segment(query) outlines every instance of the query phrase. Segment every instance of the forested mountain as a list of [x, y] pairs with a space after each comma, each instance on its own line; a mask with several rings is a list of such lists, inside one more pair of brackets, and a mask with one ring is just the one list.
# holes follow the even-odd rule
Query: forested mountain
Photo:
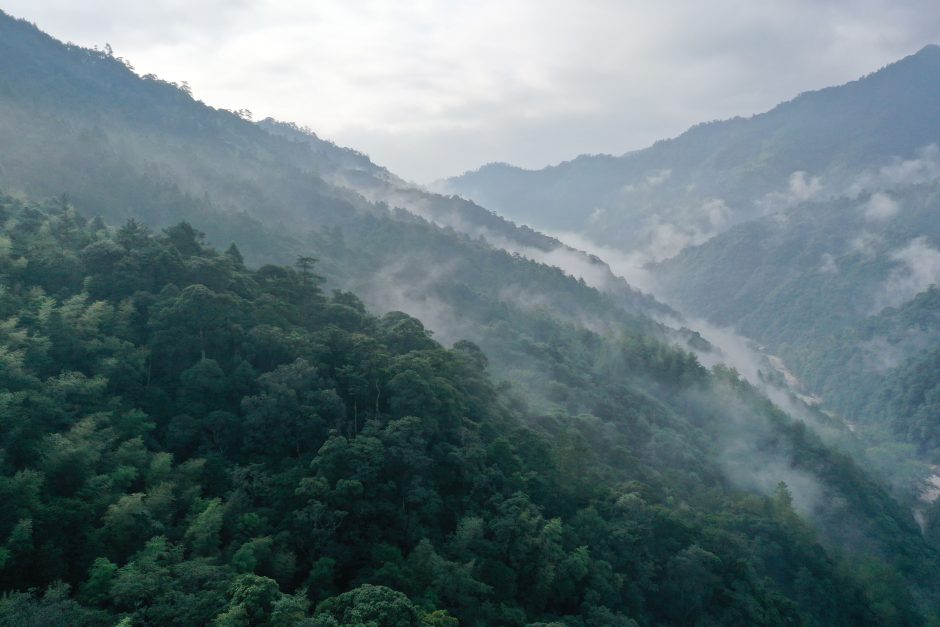
[[[871, 431], [871, 439], [899, 437], [933, 462], [937, 460], [939, 423], [930, 391], [940, 384], [940, 370], [930, 356], [940, 348], [940, 319], [936, 314], [936, 284], [940, 278], [940, 222], [937, 218], [940, 179], [913, 185], [887, 185], [882, 174], [860, 174], [859, 180], [880, 181], [879, 186], [860, 194], [804, 203], [769, 217], [738, 226], [655, 267], [662, 288], [685, 310], [734, 327], [779, 353], [810, 389], [847, 420]], [[930, 151], [917, 160], [900, 161], [892, 168], [909, 171], [932, 165], [935, 155]]]
[[937, 270], [929, 261], [940, 241], [940, 223], [937, 219], [940, 177], [930, 182], [914, 185], [884, 187], [874, 191], [811, 202], [736, 227], [655, 267], [655, 273], [663, 289], [680, 306], [725, 325], [735, 325], [740, 331], [775, 347], [814, 342], [889, 306], [902, 305], [937, 280]]
[[[0, 619], [9, 624], [78, 625], [114, 624], [329, 625], [374, 622], [384, 625], [519, 624], [553, 620], [573, 625], [690, 623], [747, 624], [917, 624], [936, 603], [937, 552], [921, 538], [909, 516], [844, 456], [835, 454], [726, 370], [708, 374], [690, 355], [647, 339], [625, 337], [589, 378], [598, 416], [532, 413], [508, 387], [493, 385], [481, 350], [464, 341], [447, 350], [432, 340], [419, 321], [398, 312], [374, 318], [350, 292], [325, 296], [309, 267], [247, 269], [235, 245], [222, 254], [203, 245], [200, 234], [183, 222], [154, 236], [135, 222], [116, 230], [58, 203], [41, 207], [6, 198], [0, 204], [4, 233], [0, 260], [2, 333], [2, 526]], [[786, 477], [769, 498], [740, 489]], [[793, 508], [821, 523], [830, 536], [818, 539]], [[817, 542], [852, 550], [830, 555]]]
[[301, 127], [214, 109], [194, 100], [186, 88], [136, 74], [114, 54], [63, 44], [0, 12], [0, 362], [0, 495], [0, 624], [71, 625], [660, 625], [921, 625], [940, 617], [940, 555], [912, 518], [910, 498], [894, 495], [856, 460], [837, 450], [725, 366], [707, 369], [675, 342], [707, 353], [709, 343], [687, 329], [671, 330], [650, 316], [678, 317], [670, 308], [632, 289], [602, 262], [462, 199], [431, 194]]
[[[184, 218], [221, 246], [237, 240], [248, 262], [289, 262], [315, 248], [320, 268], [332, 287], [356, 290], [370, 305], [419, 313], [442, 338], [470, 337], [485, 347], [507, 348], [503, 332], [489, 329], [494, 321], [518, 309], [552, 309], [552, 317], [598, 329], [637, 322], [634, 313], [671, 311], [615, 277], [604, 263], [524, 227], [518, 227], [467, 201], [425, 193], [404, 183], [356, 152], [339, 148], [296, 126], [266, 120], [258, 125], [231, 112], [215, 110], [195, 100], [182, 88], [151, 77], [138, 78], [124, 61], [105, 53], [61, 44], [27, 23], [0, 15], [0, 143], [6, 148], [0, 155], [0, 185], [32, 198], [60, 197], [78, 209], [120, 223], [129, 218], [160, 228]], [[592, 286], [528, 259], [541, 260], [565, 267]], [[510, 365], [494, 354], [495, 365], [503, 370]]]
[[[138, 77], [127, 62], [108, 53], [61, 44], [27, 23], [0, 14], [0, 142], [6, 149], [0, 157], [0, 186], [33, 197], [65, 196], [73, 205], [118, 222], [132, 217], [152, 226], [187, 218], [213, 241], [245, 240], [244, 253], [249, 261], [286, 261], [303, 251], [305, 233], [311, 230], [360, 224], [371, 216], [386, 221], [396, 218], [395, 208], [407, 204], [408, 212], [475, 238], [486, 237], [511, 251], [546, 258], [554, 251], [582, 268], [578, 275], [615, 293], [622, 303], [634, 309], [663, 308], [629, 288], [598, 260], [565, 248], [557, 241], [511, 223], [470, 202], [420, 191], [371, 163], [366, 156], [334, 145], [294, 126], [269, 120], [252, 124], [245, 112], [219, 111], [193, 99], [186, 87], [168, 83], [153, 76]], [[347, 266], [345, 258], [334, 265]]]
[[440, 182], [441, 189], [468, 197], [515, 220], [552, 232], [576, 232], [623, 251], [641, 251], [657, 260], [670, 257], [686, 246], [696, 244], [734, 225], [813, 196], [839, 193], [854, 183], [860, 170], [891, 165], [896, 157], [911, 159], [927, 145], [940, 141], [940, 128], [934, 123], [940, 113], [940, 46], [928, 46], [920, 52], [849, 84], [806, 93], [763, 114], [697, 125], [675, 139], [661, 141], [646, 149], [619, 156], [585, 156], [534, 172], [499, 163]]
[[[681, 136], [623, 156], [582, 157], [535, 173], [497, 164], [448, 180], [442, 185], [539, 228], [567, 231], [633, 255], [632, 261], [657, 261], [650, 268], [658, 295], [683, 312], [741, 332], [783, 358], [811, 391], [849, 422], [868, 428], [871, 441], [899, 436], [935, 461], [935, 415], [929, 393], [940, 381], [940, 372], [924, 361], [937, 346], [937, 324], [903, 313], [931, 301], [925, 290], [940, 280], [940, 222], [937, 218], [940, 171], [937, 118], [940, 108], [940, 47], [932, 46], [849, 84], [800, 95], [764, 114], [696, 126]], [[888, 338], [874, 331], [895, 324]]]
[[816, 343], [807, 345], [795, 352], [792, 362], [804, 375], [807, 383], [822, 394], [829, 405], [855, 420], [884, 425], [903, 436], [925, 453], [936, 457], [940, 449], [940, 424], [937, 404], [940, 381], [937, 356], [940, 345], [940, 293], [934, 285], [899, 307], [890, 307]]

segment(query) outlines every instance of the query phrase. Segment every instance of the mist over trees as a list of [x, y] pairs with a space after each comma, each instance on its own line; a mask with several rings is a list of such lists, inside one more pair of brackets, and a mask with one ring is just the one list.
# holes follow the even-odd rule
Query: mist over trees
[[[666, 395], [617, 412], [616, 419], [531, 413], [507, 384], [495, 386], [480, 348], [464, 340], [445, 350], [415, 319], [397, 312], [375, 317], [350, 293], [324, 294], [307, 258], [295, 268], [272, 266], [247, 270], [235, 245], [223, 253], [204, 246], [201, 235], [185, 222], [155, 234], [133, 222], [110, 230], [62, 205], [39, 207], [6, 198], [0, 205], [9, 244], [0, 263], [5, 288], [0, 303], [3, 313], [3, 491], [9, 507], [3, 521], [2, 582], [9, 593], [0, 600], [0, 615], [50, 624], [96, 624], [125, 617], [133, 624], [334, 624], [377, 619], [380, 624], [513, 624], [558, 620], [571, 624], [624, 624], [702, 620], [769, 625], [804, 620], [821, 624], [860, 624], [887, 610], [918, 616], [901, 588], [887, 598], [818, 547], [815, 533], [795, 514], [791, 493], [783, 483], [767, 498], [734, 489], [709, 459], [710, 446], [723, 446], [721, 430], [708, 425], [725, 406], [718, 394], [733, 395], [767, 421], [765, 437], [791, 439], [792, 452], [837, 469], [843, 464], [758, 399], [730, 373], [709, 374], [689, 355], [650, 340], [626, 341], [606, 377], [634, 371]], [[825, 612], [801, 591], [809, 578], [839, 591]], [[803, 558], [782, 560], [752, 532], [757, 524]], [[843, 480], [873, 491], [856, 469], [842, 468]], [[664, 400], [676, 392], [688, 398], [675, 405]], [[702, 469], [701, 476], [682, 471], [689, 462]]]
[[[862, 452], [902, 498], [917, 502], [934, 473], [928, 466], [937, 464], [933, 391], [940, 377], [932, 357], [937, 348], [937, 328], [931, 305], [940, 274], [940, 233], [936, 217], [940, 164], [935, 116], [940, 108], [940, 48], [933, 45], [848, 84], [803, 94], [760, 115], [698, 125], [680, 136], [623, 156], [583, 156], [544, 170], [528, 171], [495, 163], [439, 183], [440, 189], [457, 192], [603, 256], [618, 274], [637, 277], [662, 300], [691, 318], [701, 318], [704, 338], [715, 342], [732, 328], [775, 359], [783, 360], [804, 396], [821, 407], [844, 433], [840, 447]], [[781, 376], [767, 360], [753, 367], [767, 381]]]
[[[765, 344], [747, 373], [730, 368], [735, 347], [621, 278], [617, 262], [592, 256], [463, 198], [428, 192], [300, 126], [206, 106], [184, 85], [141, 76], [112, 52], [59, 43], [33, 26], [0, 14], [0, 494], [0, 625], [122, 625], [929, 625], [940, 619], [939, 506], [919, 500], [918, 465], [900, 467], [910, 449], [921, 463], [937, 462], [936, 289], [930, 287], [936, 240], [934, 148], [905, 151], [917, 132], [889, 136], [895, 116], [867, 126], [878, 154], [907, 154], [885, 163], [839, 147], [843, 125], [820, 137], [806, 129], [822, 106], [856, 101], [840, 92], [805, 97], [752, 120], [706, 125], [638, 156], [577, 160], [563, 167], [596, 181], [652, 158], [625, 193], [656, 229], [634, 234], [657, 246], [638, 252], [623, 238], [625, 259], [662, 262], [645, 269], [677, 306], [743, 331]], [[723, 170], [708, 150], [726, 140], [724, 160], [749, 162], [750, 142], [782, 118], [785, 141], [764, 171]], [[550, 230], [572, 229], [604, 246], [637, 216], [572, 212]], [[778, 353], [823, 400], [818, 406], [774, 364]], [[937, 54], [931, 48], [901, 63], [903, 76], [921, 76]], [[688, 194], [674, 215], [652, 219], [649, 204]], [[517, 189], [500, 188], [534, 203], [553, 186]], [[906, 108], [931, 99], [934, 87], [919, 83]], [[673, 159], [703, 156], [706, 164], [682, 169]], [[897, 78], [860, 82], [891, 93]], [[736, 202], [759, 193], [764, 205], [744, 209]], [[814, 153], [826, 167], [794, 166]], [[725, 192], [689, 189], [708, 180]], [[816, 151], [796, 150], [811, 135]], [[845, 124], [865, 118], [857, 106]]]

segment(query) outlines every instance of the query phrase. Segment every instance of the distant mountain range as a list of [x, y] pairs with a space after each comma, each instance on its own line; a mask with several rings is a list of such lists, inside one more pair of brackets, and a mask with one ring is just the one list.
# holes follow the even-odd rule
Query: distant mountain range
[[[675, 139], [659, 141], [650, 147], [618, 156], [600, 155], [582, 156], [561, 164], [534, 171], [496, 163], [440, 182], [437, 189], [469, 198], [510, 218], [550, 232], [575, 232], [625, 252], [643, 252], [650, 260], [662, 260], [733, 226], [812, 197], [837, 194], [857, 183], [856, 176], [865, 168], [889, 167], [898, 159], [913, 159], [926, 147], [940, 141], [940, 128], [935, 122], [940, 114], [940, 47], [934, 45], [849, 84], [806, 93], [767, 112], [750, 117], [698, 124]], [[917, 176], [918, 172], [894, 171], [893, 176]]]

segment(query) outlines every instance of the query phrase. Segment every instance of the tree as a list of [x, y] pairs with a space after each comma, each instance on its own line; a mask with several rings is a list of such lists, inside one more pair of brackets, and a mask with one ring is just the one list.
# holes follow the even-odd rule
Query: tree
[[89, 570], [87, 579], [80, 589], [79, 597], [86, 603], [97, 605], [102, 605], [110, 599], [111, 588], [118, 566], [106, 558], [98, 556], [93, 563]]
[[164, 229], [165, 236], [173, 247], [185, 258], [187, 258], [199, 255], [204, 249], [203, 243], [205, 239], [205, 234], [195, 229], [187, 222], [181, 222], [173, 226]]
[[[258, 625], [267, 623], [266, 618], [271, 615], [277, 602], [284, 597], [275, 581], [269, 578], [251, 574], [244, 574], [236, 577], [232, 583], [229, 590], [230, 597], [229, 608], [212, 622], [219, 627], [239, 625]], [[282, 606], [281, 613], [284, 617], [294, 614], [293, 607], [288, 606]]]
[[299, 269], [301, 274], [301, 286], [305, 305], [309, 296], [320, 295], [320, 290], [319, 285], [323, 282], [323, 277], [312, 272], [312, 269], [318, 260], [314, 257], [310, 256], [299, 256], [295, 262], [295, 267]]
[[722, 564], [718, 557], [696, 545], [691, 545], [681, 551], [669, 561], [664, 589], [670, 600], [670, 605], [667, 610], [679, 624], [694, 624], [700, 614], [707, 607], [707, 603], [720, 583], [720, 578], [713, 572]]
[[226, 249], [225, 253], [226, 257], [230, 259], [234, 263], [237, 268], [244, 268], [244, 258], [240, 250], [234, 242]]
[[202, 555], [207, 556], [217, 554], [219, 547], [224, 514], [220, 498], [210, 500], [196, 516], [185, 532], [185, 540], [195, 555]]
[[399, 592], [383, 586], [365, 584], [359, 587], [321, 602], [316, 609], [314, 620], [334, 619], [339, 625], [356, 624], [372, 624], [378, 627], [418, 627], [420, 623], [418, 612], [407, 596]]

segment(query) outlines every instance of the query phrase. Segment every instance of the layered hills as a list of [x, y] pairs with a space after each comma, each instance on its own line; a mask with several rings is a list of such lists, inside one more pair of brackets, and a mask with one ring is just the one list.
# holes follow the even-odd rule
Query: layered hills
[[706, 369], [690, 351], [720, 350], [683, 325], [674, 309], [634, 289], [600, 260], [461, 198], [430, 193], [298, 126], [213, 108], [196, 100], [185, 86], [136, 74], [125, 59], [55, 41], [31, 25], [0, 14], [0, 491], [8, 505], [0, 518], [0, 618], [11, 624], [78, 625], [387, 625], [924, 624], [938, 613], [938, 548], [914, 521], [908, 497], [894, 492], [842, 443], [816, 435], [820, 415], [790, 416], [725, 365]]

